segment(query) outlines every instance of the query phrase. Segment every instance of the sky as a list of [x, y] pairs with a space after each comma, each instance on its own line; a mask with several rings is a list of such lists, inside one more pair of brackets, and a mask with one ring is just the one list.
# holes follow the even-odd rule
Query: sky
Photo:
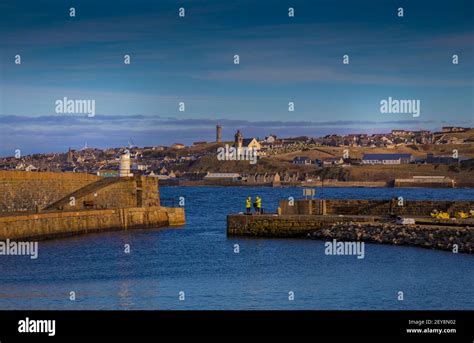
[[[86, 145], [100, 148], [126, 146], [130, 137], [138, 146], [165, 145], [215, 139], [215, 124], [222, 124], [224, 139], [230, 140], [239, 128], [246, 137], [263, 137], [270, 134], [285, 136], [388, 132], [394, 128], [427, 129], [435, 130], [448, 125], [474, 126], [474, 2], [470, 0], [389, 0], [331, 1], [272, 0], [108, 1], [42, 1], [0, 0], [0, 156], [13, 155], [17, 148], [24, 154], [61, 151]], [[380, 113], [380, 101], [387, 98], [420, 100], [421, 114], [416, 118], [406, 113]], [[57, 113], [55, 101], [65, 98], [95, 100], [96, 115], [92, 118], [82, 113]], [[288, 17], [288, 7], [294, 7], [295, 17]], [[459, 56], [459, 64], [452, 64], [453, 53]], [[185, 8], [185, 17], [178, 17], [179, 7]], [[398, 7], [403, 7], [404, 17], [397, 17]], [[288, 112], [288, 102], [294, 102], [294, 112]], [[131, 64], [124, 64], [125, 54], [130, 55]], [[185, 112], [179, 111], [179, 102], [185, 102]], [[75, 8], [75, 17], [69, 17], [70, 6]], [[347, 53], [350, 64], [343, 64], [342, 59]], [[15, 55], [21, 55], [21, 64], [15, 64]], [[240, 64], [233, 64], [236, 53], [240, 58]]]

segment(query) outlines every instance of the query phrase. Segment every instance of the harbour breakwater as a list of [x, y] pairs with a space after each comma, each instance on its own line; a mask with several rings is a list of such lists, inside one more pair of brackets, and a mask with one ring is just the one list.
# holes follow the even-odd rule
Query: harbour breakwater
[[472, 222], [468, 225], [453, 226], [434, 223], [427, 225], [398, 225], [391, 222], [380, 221], [380, 218], [361, 216], [342, 216], [282, 215], [228, 215], [227, 220], [227, 232], [229, 236], [263, 237], [270, 238], [310, 238], [324, 240], [336, 239], [342, 241], [363, 241], [375, 243], [399, 245], [406, 245], [445, 250], [452, 250], [456, 247], [458, 252], [474, 253], [474, 227]]
[[424, 226], [420, 225], [406, 226], [397, 225], [392, 223], [367, 223], [363, 224], [354, 222], [336, 222], [328, 227], [320, 230], [316, 230], [309, 234], [309, 238], [324, 240], [331, 239], [335, 239], [339, 241], [361, 241], [384, 244], [401, 245], [411, 245], [420, 247], [461, 252], [466, 253], [474, 253], [474, 228], [466, 226], [448, 226], [436, 225]]
[[[284, 238], [310, 238], [326, 240], [333, 239], [349, 241], [362, 241], [385, 244], [408, 245], [469, 253], [474, 253], [474, 218], [465, 219], [437, 220], [430, 217], [430, 212], [434, 209], [452, 212], [474, 208], [474, 201], [417, 201], [405, 202], [405, 206], [395, 206], [394, 200], [319, 200], [298, 200], [292, 203], [285, 200], [281, 201], [278, 213], [258, 215], [232, 214], [227, 216], [227, 232], [229, 236], [267, 237]], [[395, 216], [410, 216], [416, 222], [412, 225], [402, 225], [396, 223]]]
[[105, 231], [153, 228], [168, 226], [180, 226], [185, 224], [184, 209], [180, 208], [152, 207], [145, 208], [140, 207], [136, 208], [123, 208], [99, 210], [91, 210], [56, 212], [46, 212], [35, 214], [24, 214], [5, 216], [0, 216], [0, 240], [12, 239], [17, 240], [23, 239], [36, 240], [62, 237], [80, 234]]
[[158, 180], [153, 177], [118, 177], [104, 178], [86, 174], [72, 173], [1, 172], [0, 177], [0, 190], [3, 196], [0, 205], [0, 239], [43, 239], [82, 233], [110, 230], [123, 230], [139, 228], [156, 228], [166, 226], [177, 226], [185, 224], [184, 207], [162, 207], [160, 203]]
[[95, 175], [83, 173], [64, 173], [42, 172], [6, 171], [0, 171], [0, 213], [36, 211], [37, 207], [42, 208], [53, 202], [58, 200], [85, 186], [101, 179], [101, 177]]

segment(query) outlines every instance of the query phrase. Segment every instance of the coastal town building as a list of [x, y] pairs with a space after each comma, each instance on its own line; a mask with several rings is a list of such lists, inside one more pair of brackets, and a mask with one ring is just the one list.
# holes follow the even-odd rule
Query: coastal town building
[[131, 169], [135, 171], [144, 171], [148, 170], [150, 166], [145, 164], [137, 163], [133, 163]]
[[185, 145], [181, 143], [176, 143], [172, 144], [170, 148], [173, 149], [184, 149], [185, 147]]
[[260, 144], [257, 140], [256, 138], [245, 138], [247, 139], [243, 139], [241, 149], [242, 147], [244, 148], [260, 150], [261, 149], [261, 145]]
[[268, 184], [275, 185], [280, 185], [281, 179], [279, 173], [253, 173], [249, 174], [243, 174], [242, 177], [242, 181], [243, 181], [248, 184], [264, 185]]
[[243, 148], [260, 150], [261, 149], [261, 145], [257, 140], [256, 138], [243, 138], [243, 134], [238, 129], [235, 135], [234, 147], [238, 149], [242, 149]]
[[277, 136], [272, 134], [266, 137], [265, 138], [264, 142], [267, 143], [275, 143], [276, 139], [277, 141]]
[[313, 162], [307, 157], [295, 157], [292, 162], [293, 164], [300, 165], [309, 165]]
[[442, 132], [445, 133], [463, 132], [467, 131], [471, 128], [465, 127], [447, 126], [443, 127], [442, 128]]
[[336, 166], [344, 164], [344, 159], [340, 157], [336, 157], [334, 158], [326, 158], [322, 160], [322, 165], [325, 166]]
[[371, 165], [378, 164], [388, 165], [399, 164], [406, 164], [411, 162], [413, 158], [411, 154], [363, 154], [362, 163]]
[[263, 156], [267, 153], [263, 150], [261, 145], [256, 138], [244, 138], [239, 129], [237, 131], [234, 137], [235, 138], [234, 142], [234, 146], [237, 150], [237, 156], [244, 156], [252, 152], [256, 152], [256, 156]]
[[408, 130], [404, 130], [396, 129], [391, 131], [392, 136], [409, 136], [413, 134], [413, 132]]

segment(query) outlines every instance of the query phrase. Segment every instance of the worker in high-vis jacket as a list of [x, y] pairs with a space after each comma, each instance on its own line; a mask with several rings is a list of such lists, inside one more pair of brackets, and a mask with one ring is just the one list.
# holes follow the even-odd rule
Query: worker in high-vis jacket
[[247, 214], [251, 214], [251, 207], [252, 201], [250, 196], [248, 196], [246, 200], [246, 212]]
[[258, 196], [256, 196], [256, 211], [259, 215], [261, 212], [261, 198]]

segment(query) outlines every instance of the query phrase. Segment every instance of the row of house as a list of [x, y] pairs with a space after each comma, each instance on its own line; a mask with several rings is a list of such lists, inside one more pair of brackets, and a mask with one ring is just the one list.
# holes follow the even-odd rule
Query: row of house
[[471, 129], [468, 127], [462, 127], [448, 126], [444, 126], [446, 127], [442, 127], [442, 132], [445, 133], [454, 133], [465, 132]]
[[296, 165], [311, 165], [313, 164], [319, 166], [317, 167], [328, 166], [341, 166], [345, 164], [360, 164], [354, 159], [345, 159], [341, 157], [327, 158], [321, 160], [319, 159], [313, 160], [309, 159], [311, 158], [298, 156], [293, 159], [292, 163]]
[[400, 153], [402, 154], [364, 154], [362, 160], [362, 164], [370, 165], [381, 164], [386, 165], [407, 164], [415, 161], [411, 154], [406, 154]]
[[250, 184], [264, 184], [286, 182], [284, 183], [300, 182], [312, 177], [309, 173], [302, 173], [296, 172], [292, 173], [288, 172], [282, 173], [274, 172], [252, 173], [237, 173], [215, 172], [186, 172], [181, 174], [173, 174], [173, 177], [186, 181], [213, 181], [217, 182], [221, 181], [232, 182], [240, 182]]
[[443, 156], [435, 156], [431, 153], [428, 153], [426, 159], [416, 159], [413, 155], [408, 153], [378, 154], [368, 154], [363, 154], [362, 159], [344, 159], [339, 157], [313, 160], [307, 157], [298, 156], [293, 159], [292, 163], [298, 165], [315, 165], [319, 167], [330, 166], [359, 165], [359, 164], [368, 165], [394, 165], [414, 163], [443, 164], [452, 164], [457, 163], [465, 159], [461, 157]]

